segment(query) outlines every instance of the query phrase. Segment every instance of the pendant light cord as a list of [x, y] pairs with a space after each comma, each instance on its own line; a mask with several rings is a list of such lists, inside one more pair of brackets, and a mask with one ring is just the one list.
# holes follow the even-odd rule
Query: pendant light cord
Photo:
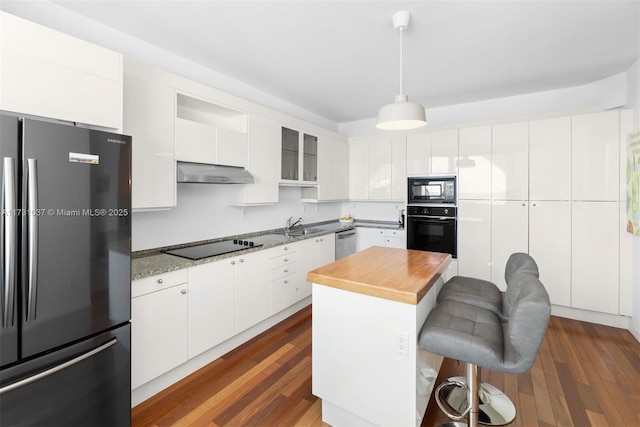
[[404, 30], [405, 29], [401, 28], [399, 29], [400, 33], [400, 90], [399, 94], [403, 94], [403, 34]]

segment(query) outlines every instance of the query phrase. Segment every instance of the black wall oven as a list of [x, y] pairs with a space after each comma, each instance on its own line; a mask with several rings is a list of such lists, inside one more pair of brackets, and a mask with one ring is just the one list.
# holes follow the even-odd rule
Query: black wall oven
[[407, 248], [419, 250], [452, 254], [452, 258], [457, 258], [457, 218], [456, 195], [456, 179], [453, 175], [446, 177], [432, 177], [416, 178], [412, 177], [408, 179], [408, 201], [406, 222], [407, 236]]

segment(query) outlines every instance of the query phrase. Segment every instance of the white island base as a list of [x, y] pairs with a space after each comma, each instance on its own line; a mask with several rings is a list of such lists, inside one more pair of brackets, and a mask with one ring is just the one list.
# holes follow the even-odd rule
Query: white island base
[[435, 304], [435, 298], [443, 283], [443, 278], [439, 278], [417, 305], [394, 301], [313, 283], [313, 344], [312, 370], [313, 380], [313, 394], [322, 399], [322, 420], [334, 427], [347, 426], [420, 426], [442, 361], [442, 357], [423, 351], [417, 344], [418, 334], [428, 314]]

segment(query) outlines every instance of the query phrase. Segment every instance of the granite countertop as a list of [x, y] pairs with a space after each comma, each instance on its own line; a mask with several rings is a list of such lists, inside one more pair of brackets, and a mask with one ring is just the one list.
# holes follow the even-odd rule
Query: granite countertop
[[315, 228], [319, 232], [298, 236], [292, 236], [285, 240], [275, 243], [266, 244], [257, 248], [252, 248], [197, 260], [191, 260], [163, 253], [162, 251], [234, 239], [248, 239], [265, 235], [282, 233], [285, 229], [280, 229], [229, 236], [221, 238], [184, 244], [132, 252], [132, 281], [190, 267], [196, 265], [212, 262], [270, 248], [340, 231], [352, 229], [356, 227], [402, 229], [397, 222], [383, 221], [357, 220], [352, 224], [344, 225], [336, 221], [329, 221], [305, 225], [304, 228]]
[[451, 261], [451, 255], [447, 254], [414, 250], [409, 250], [374, 246], [316, 269], [307, 274], [307, 280], [314, 283], [356, 293], [382, 298], [409, 304], [417, 305], [437, 280], [444, 272]]

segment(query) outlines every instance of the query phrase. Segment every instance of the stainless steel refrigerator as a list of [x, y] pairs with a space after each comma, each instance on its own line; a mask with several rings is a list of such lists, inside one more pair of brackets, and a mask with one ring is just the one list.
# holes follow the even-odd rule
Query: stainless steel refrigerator
[[131, 138], [127, 136], [3, 114], [0, 118], [0, 159], [2, 163], [2, 219], [0, 241], [1, 282], [0, 297], [0, 424], [26, 426], [125, 426], [130, 424], [130, 354], [131, 150]]

